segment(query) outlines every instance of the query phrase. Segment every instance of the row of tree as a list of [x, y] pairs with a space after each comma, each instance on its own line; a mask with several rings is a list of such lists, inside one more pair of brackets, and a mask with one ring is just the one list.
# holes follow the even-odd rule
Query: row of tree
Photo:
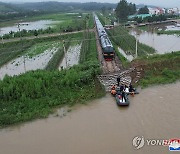
[[163, 15], [152, 15], [152, 17], [148, 16], [150, 17], [144, 17], [146, 18], [138, 17], [140, 18], [137, 17], [132, 20], [136, 21], [138, 23], [154, 22], [163, 21], [165, 21], [169, 18], [174, 18], [178, 16], [174, 15], [165, 15], [161, 14]]

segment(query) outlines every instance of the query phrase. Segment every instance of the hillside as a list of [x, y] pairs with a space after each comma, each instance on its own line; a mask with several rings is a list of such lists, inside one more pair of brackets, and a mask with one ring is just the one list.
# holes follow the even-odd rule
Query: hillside
[[8, 10], [8, 8], [10, 8], [9, 10], [17, 10], [17, 8], [21, 8], [21, 9], [29, 11], [42, 11], [51, 12], [64, 11], [68, 11], [81, 10], [85, 11], [102, 10], [100, 9], [104, 7], [109, 8], [116, 8], [116, 5], [118, 4], [104, 3], [98, 3], [94, 2], [84, 3], [75, 3], [57, 2], [37, 2], [35, 3], [24, 3], [12, 4], [0, 3], [0, 7], [2, 7], [6, 6], [5, 10], [9, 11]]
[[23, 9], [21, 9], [17, 6], [16, 6], [13, 4], [9, 4], [0, 2], [0, 14], [5, 14], [9, 13], [10, 14], [14, 13], [18, 13]]

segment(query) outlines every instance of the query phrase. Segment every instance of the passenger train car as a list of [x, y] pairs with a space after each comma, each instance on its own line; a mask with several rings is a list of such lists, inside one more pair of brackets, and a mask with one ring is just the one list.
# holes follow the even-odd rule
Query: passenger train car
[[104, 60], [109, 60], [109, 61], [113, 60], [114, 56], [115, 52], [114, 54], [114, 49], [112, 44], [109, 38], [108, 37], [108, 36], [103, 26], [97, 16], [97, 15], [94, 14], [94, 18], [97, 30], [101, 45], [104, 58], [106, 59]]

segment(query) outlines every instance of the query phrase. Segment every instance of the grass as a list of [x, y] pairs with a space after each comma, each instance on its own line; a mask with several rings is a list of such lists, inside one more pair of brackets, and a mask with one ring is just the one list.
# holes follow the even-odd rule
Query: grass
[[0, 67], [9, 61], [19, 56], [20, 56], [34, 44], [35, 43], [31, 41], [27, 42], [22, 42], [18, 41], [20, 42], [16, 42], [4, 44], [0, 44]]
[[62, 46], [62, 43], [55, 41], [57, 42], [44, 42], [36, 44], [30, 48], [27, 52], [27, 55], [32, 58], [33, 57], [44, 52], [45, 50], [53, 48], [53, 47], [58, 48], [60, 46]]
[[[88, 34], [87, 30], [85, 33], [84, 31], [84, 40], [82, 44], [80, 55], [80, 63], [83, 63], [87, 61], [97, 61], [97, 56], [98, 58], [96, 45], [95, 34], [93, 32], [89, 32]], [[90, 40], [87, 40], [88, 39]]]
[[101, 96], [104, 92], [99, 83], [95, 82], [95, 76], [98, 72], [100, 66], [88, 63], [82, 66], [78, 66], [74, 67], [67, 71], [65, 70], [60, 72], [56, 71], [48, 72], [50, 71], [32, 71], [22, 75], [14, 77], [5, 77], [3, 81], [0, 81], [0, 126], [5, 126], [21, 122], [38, 118], [43, 118], [48, 116], [48, 114], [52, 112], [54, 107], [65, 105], [71, 105], [79, 103], [83, 103], [88, 100]]
[[[64, 55], [64, 51], [63, 44], [54, 55], [48, 63], [48, 64], [45, 69], [50, 71], [55, 70], [57, 70], [61, 61], [62, 61]], [[65, 45], [66, 51], [69, 47], [70, 43], [70, 41], [66, 42], [65, 41]]]
[[112, 40], [112, 43], [115, 50], [116, 55], [117, 55], [121, 62], [124, 68], [128, 68], [130, 64], [130, 62], [128, 62], [128, 60], [119, 52], [118, 47]]
[[134, 61], [133, 63], [137, 63], [142, 65], [144, 70], [144, 78], [141, 79], [139, 85], [143, 86], [141, 87], [146, 87], [150, 85], [163, 84], [172, 83], [180, 79], [180, 50], [179, 52], [175, 52], [162, 55], [156, 55], [147, 57], [143, 57]]
[[158, 31], [157, 34], [161, 34], [174, 35], [180, 35], [180, 30], [171, 30], [167, 31], [161, 30], [162, 31]]

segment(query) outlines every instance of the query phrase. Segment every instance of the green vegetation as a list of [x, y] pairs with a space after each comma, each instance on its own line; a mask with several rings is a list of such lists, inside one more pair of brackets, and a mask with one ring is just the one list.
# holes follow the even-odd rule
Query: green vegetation
[[56, 70], [59, 66], [59, 65], [63, 58], [64, 52], [63, 47], [60, 47], [58, 50], [51, 59], [48, 63], [45, 69], [48, 70]]
[[31, 17], [39, 15], [51, 13], [68, 12], [74, 12], [72, 13], [79, 12], [89, 12], [101, 10], [102, 7], [109, 8], [115, 8], [116, 6], [116, 4], [104, 3], [88, 2], [90, 3], [75, 3], [57, 2], [53, 1], [55, 2], [42, 2], [32, 3], [34, 2], [28, 3], [22, 3], [16, 4], [10, 3], [12, 4], [6, 3], [4, 3], [0, 2], [0, 21], [1, 21], [24, 18]]
[[149, 10], [147, 6], [145, 6], [143, 7], [138, 10], [138, 14], [149, 14]]
[[161, 30], [162, 31], [158, 31], [157, 34], [163, 34], [172, 35], [177, 34], [175, 35], [180, 35], [180, 30], [171, 30], [167, 31]]
[[85, 25], [87, 21], [87, 25], [89, 28], [93, 28], [93, 19], [92, 14], [87, 14], [79, 13], [73, 14], [63, 13], [60, 13], [56, 14], [49, 14], [27, 18], [23, 21], [28, 22], [28, 21], [47, 20], [52, 20], [57, 22], [50, 26], [52, 26], [45, 29], [31, 30], [24, 30], [24, 29], [19, 32], [14, 32], [12, 31], [8, 34], [3, 35], [3, 38], [6, 39], [20, 37], [37, 36], [41, 34], [45, 34], [60, 33], [66, 32], [79, 31], [85, 29]]
[[116, 14], [117, 18], [121, 21], [126, 21], [129, 14], [130, 15], [137, 13], [136, 12], [136, 5], [131, 3], [129, 3], [125, 0], [120, 0], [120, 1], [117, 6], [116, 9]]
[[95, 34], [92, 32], [86, 32], [88, 31], [84, 32], [84, 38], [81, 49], [80, 58], [80, 63], [85, 63], [83, 62], [89, 61], [93, 62], [93, 61], [97, 63], [97, 52], [96, 45]]
[[[108, 33], [112, 41], [114, 42], [123, 49], [126, 53], [126, 54], [130, 54], [135, 55], [136, 47], [136, 41], [135, 37], [129, 34], [128, 30], [122, 27], [123, 26], [118, 26], [113, 29], [108, 31]], [[153, 48], [139, 42], [138, 43], [138, 55], [141, 56], [146, 55], [152, 53], [154, 53], [155, 52], [155, 48], [154, 50]]]
[[114, 42], [113, 40], [112, 42], [113, 46], [115, 50], [116, 55], [117, 55], [121, 62], [124, 68], [128, 68], [130, 64], [130, 62], [119, 52], [118, 47]]
[[0, 44], [0, 67], [9, 61], [25, 53], [23, 52], [25, 51], [29, 48], [35, 43], [31, 41], [29, 41], [25, 43], [26, 42], [19, 42], [21, 41], [17, 42], [3, 44]]
[[144, 25], [146, 26], [138, 26], [137, 28], [144, 31], [148, 31], [149, 30], [148, 26]]
[[142, 87], [146, 87], [150, 85], [161, 84], [165, 84], [174, 82], [180, 79], [180, 50], [179, 52], [167, 53], [169, 54], [161, 55], [156, 55], [147, 57], [143, 57], [134, 61], [134, 63], [140, 64], [143, 66], [144, 72], [144, 78], [140, 80], [140, 83], [139, 83]]
[[38, 43], [33, 46], [28, 50], [27, 51], [27, 55], [32, 58], [33, 57], [44, 52], [45, 50], [50, 49], [54, 47], [58, 48], [60, 45], [60, 43], [56, 41], [57, 42], [46, 42]]
[[83, 65], [76, 66], [67, 71], [68, 70], [60, 71], [62, 72], [56, 71], [49, 72], [47, 71], [33, 71], [19, 76], [13, 77], [5, 77], [3, 81], [0, 81], [0, 126], [4, 126], [24, 121], [31, 120], [36, 118], [40, 118], [47, 117], [49, 113], [53, 112], [53, 108], [58, 106], [65, 105], [72, 105], [78, 103], [83, 103], [88, 100], [101, 96], [103, 93], [102, 88], [99, 83], [95, 82], [95, 77], [99, 72], [99, 66], [90, 62]]
[[177, 19], [178, 16], [174, 15], [160, 14], [162, 15], [154, 15], [142, 18], [143, 17], [135, 17], [132, 19], [130, 20], [136, 21], [138, 23], [145, 23], [150, 22], [148, 23], [154, 22], [158, 22], [165, 21], [170, 18], [173, 19]]
[[[48, 64], [45, 69], [50, 71], [53, 70], [57, 70], [61, 61], [62, 61], [64, 54], [64, 49], [62, 43], [61, 46], [51, 59], [48, 63]], [[66, 50], [67, 51], [70, 45], [70, 40], [65, 42], [64, 41], [64, 45]]]
[[[67, 70], [66, 69], [61, 71], [54, 70], [61, 57], [63, 52], [62, 47], [59, 50], [54, 56], [52, 60], [48, 65], [47, 70], [30, 71], [26, 73], [19, 76], [10, 77], [6, 76], [0, 83], [0, 127], [2, 127], [18, 123], [35, 119], [47, 117], [51, 113], [53, 112], [54, 108], [63, 106], [64, 105], [73, 105], [79, 103], [84, 103], [88, 100], [102, 96], [105, 94], [105, 90], [97, 80], [95, 76], [101, 72], [99, 65], [98, 58], [97, 60], [96, 43], [94, 33], [87, 33], [88, 37], [94, 39], [90, 40], [83, 41], [90, 46], [84, 50], [83, 61], [80, 65], [77, 65]], [[82, 37], [82, 33], [70, 35], [60, 39], [64, 39], [67, 43], [70, 37], [72, 41], [81, 37]], [[47, 38], [46, 41], [49, 40], [54, 41], [56, 38]], [[39, 44], [44, 39], [36, 40]], [[68, 47], [68, 42], [65, 46]]]

